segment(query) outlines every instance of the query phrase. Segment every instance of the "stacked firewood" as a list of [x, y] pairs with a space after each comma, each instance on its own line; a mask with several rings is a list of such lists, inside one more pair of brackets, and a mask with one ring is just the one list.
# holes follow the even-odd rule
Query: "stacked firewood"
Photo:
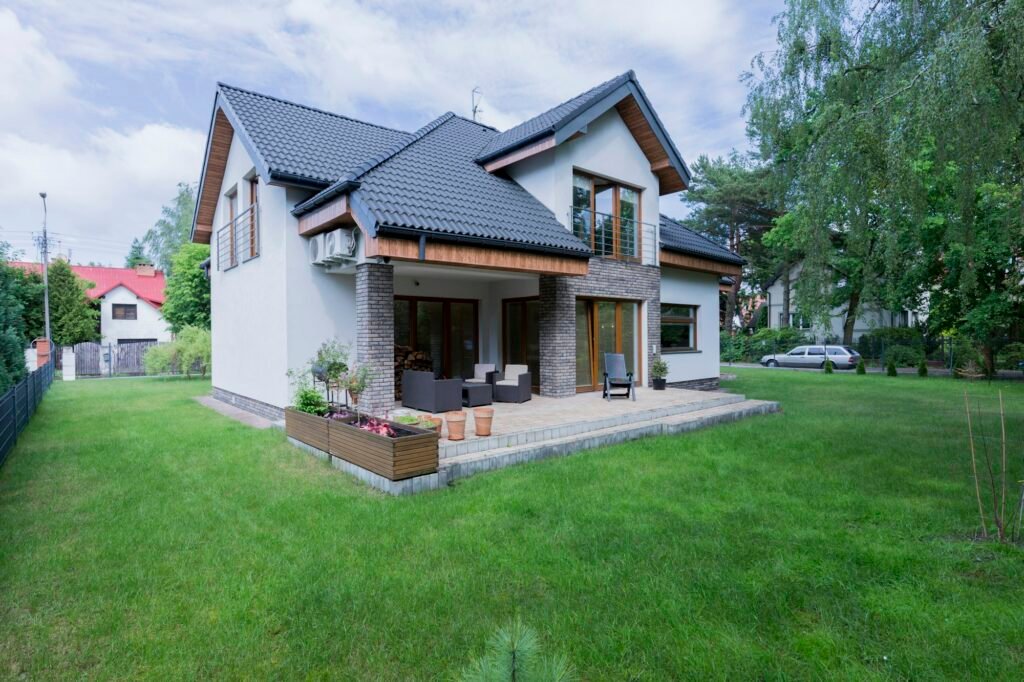
[[407, 369], [425, 371], [431, 371], [433, 367], [432, 360], [429, 353], [422, 351], [417, 351], [410, 347], [396, 344], [394, 350], [395, 394], [396, 400], [401, 400], [402, 396], [401, 376], [403, 371]]

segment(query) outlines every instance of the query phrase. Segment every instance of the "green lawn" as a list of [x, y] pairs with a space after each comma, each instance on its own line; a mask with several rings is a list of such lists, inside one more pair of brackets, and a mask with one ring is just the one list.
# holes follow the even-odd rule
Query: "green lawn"
[[[541, 633], [548, 650], [567, 653], [584, 679], [767, 678], [1020, 678], [1024, 662], [1024, 550], [971, 541], [976, 513], [966, 456], [960, 381], [741, 370], [729, 389], [782, 402], [785, 412], [674, 438], [652, 439], [473, 477], [445, 491], [398, 499], [384, 497], [286, 444], [282, 432], [252, 430], [210, 412], [191, 398], [208, 390], [207, 383], [157, 380], [84, 381], [55, 385], [0, 474], [0, 677], [56, 677], [449, 679], [482, 650], [488, 636], [517, 613]], [[1020, 479], [1024, 386], [1005, 384]], [[996, 387], [970, 383], [971, 392], [991, 402]]]

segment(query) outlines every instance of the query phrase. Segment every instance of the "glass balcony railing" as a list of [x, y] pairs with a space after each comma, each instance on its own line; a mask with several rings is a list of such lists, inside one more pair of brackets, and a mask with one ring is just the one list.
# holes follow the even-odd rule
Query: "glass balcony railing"
[[640, 261], [640, 231], [644, 223], [631, 218], [593, 211], [587, 208], [574, 208], [571, 212], [571, 222], [573, 234], [590, 246], [596, 256], [610, 258]]

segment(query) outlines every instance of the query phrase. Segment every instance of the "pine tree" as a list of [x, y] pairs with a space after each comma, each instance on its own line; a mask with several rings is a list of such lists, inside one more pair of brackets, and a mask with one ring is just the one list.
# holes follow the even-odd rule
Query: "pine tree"
[[69, 264], [63, 260], [54, 260], [50, 265], [48, 273], [51, 320], [51, 333], [54, 345], [60, 347], [97, 339], [99, 330], [98, 323], [99, 311], [97, 306], [85, 293], [93, 285], [79, 278], [72, 270]]
[[171, 203], [162, 207], [162, 216], [144, 236], [142, 241], [148, 255], [157, 268], [169, 275], [173, 272], [172, 258], [188, 240], [195, 208], [195, 190], [192, 185], [179, 182], [176, 195]]
[[145, 253], [144, 247], [141, 241], [137, 238], [134, 238], [125, 261], [125, 267], [132, 268], [139, 264], [148, 263], [149, 260]]
[[23, 305], [18, 293], [21, 276], [19, 272], [7, 264], [9, 248], [6, 243], [0, 241], [0, 394], [6, 392], [9, 387], [21, 379], [26, 372], [23, 351], [27, 340], [25, 332], [23, 313]]

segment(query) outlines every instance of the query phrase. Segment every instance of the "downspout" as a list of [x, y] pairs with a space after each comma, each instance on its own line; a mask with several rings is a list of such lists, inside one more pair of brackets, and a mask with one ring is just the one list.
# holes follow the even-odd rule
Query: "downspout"
[[419, 238], [419, 243], [418, 260], [421, 262], [425, 261], [426, 243], [426, 234], [421, 234]]

